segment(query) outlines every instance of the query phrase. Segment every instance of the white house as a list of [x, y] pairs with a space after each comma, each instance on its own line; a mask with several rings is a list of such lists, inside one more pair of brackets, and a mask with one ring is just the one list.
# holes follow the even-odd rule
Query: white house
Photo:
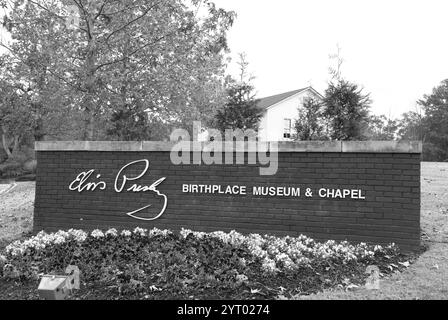
[[261, 141], [290, 141], [293, 133], [294, 124], [297, 119], [299, 112], [299, 110], [307, 99], [311, 98], [319, 101], [324, 98], [321, 94], [311, 87], [308, 87], [296, 90], [263, 98], [259, 101], [258, 106], [264, 110], [264, 113], [260, 122], [258, 136]]
[[[294, 124], [298, 117], [300, 108], [303, 108], [305, 101], [310, 98], [320, 102], [324, 98], [321, 94], [311, 87], [304, 88], [275, 95], [259, 99], [258, 105], [263, 111], [263, 115], [260, 121], [258, 132], [258, 137], [260, 141], [291, 141], [292, 136], [294, 133]], [[198, 134], [198, 141], [209, 141], [209, 132], [204, 127], [203, 131]]]

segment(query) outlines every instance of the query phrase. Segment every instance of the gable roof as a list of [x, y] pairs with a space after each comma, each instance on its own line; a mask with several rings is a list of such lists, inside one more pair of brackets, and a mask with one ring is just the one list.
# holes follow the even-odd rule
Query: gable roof
[[306, 87], [304, 88], [303, 88], [287, 92], [267, 97], [259, 99], [258, 106], [258, 107], [262, 109], [266, 109], [273, 105], [274, 105], [296, 94], [306, 90], [310, 89], [317, 93], [320, 97], [321, 96], [318, 92], [311, 87]]

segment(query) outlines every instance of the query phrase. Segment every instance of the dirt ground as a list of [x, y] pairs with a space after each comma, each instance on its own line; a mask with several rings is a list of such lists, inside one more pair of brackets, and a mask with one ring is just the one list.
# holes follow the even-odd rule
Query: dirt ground
[[[448, 299], [448, 163], [429, 163], [425, 162], [421, 164], [422, 172], [421, 182], [422, 198], [421, 216], [422, 236], [424, 243], [428, 248], [405, 272], [398, 273], [387, 279], [380, 280], [380, 290], [368, 290], [364, 288], [356, 288], [350, 291], [330, 290], [314, 295], [296, 297], [300, 299]], [[15, 185], [0, 185], [0, 244], [19, 238], [24, 233], [32, 230], [32, 216], [34, 201], [34, 182], [22, 182]]]

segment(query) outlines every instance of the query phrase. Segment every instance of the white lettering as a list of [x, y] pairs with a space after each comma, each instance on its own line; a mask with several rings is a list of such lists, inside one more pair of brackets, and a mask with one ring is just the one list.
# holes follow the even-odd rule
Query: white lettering
[[330, 189], [322, 188], [318, 190], [319, 197], [324, 198], [333, 198], [348, 199], [346, 198], [355, 199], [360, 199], [362, 200], [366, 198], [363, 194], [362, 196], [362, 190], [358, 189]]
[[[145, 159], [141, 160], [137, 160], [127, 164], [120, 169], [115, 179], [114, 188], [117, 193], [121, 193], [125, 189], [127, 182], [137, 180], [143, 177], [147, 172], [149, 168], [149, 161]], [[136, 214], [147, 208], [151, 207], [151, 204], [127, 213], [126, 214], [136, 219], [151, 221], [160, 218], [166, 209], [167, 203], [167, 198], [165, 194], [160, 193], [157, 187], [167, 178], [163, 177], [148, 186], [146, 185], [133, 184], [126, 189], [127, 192], [146, 192], [150, 191], [155, 193], [159, 196], [163, 197], [164, 201], [163, 207], [155, 217], [151, 218], [146, 218], [138, 216]], [[76, 191], [81, 192], [85, 190], [90, 191], [94, 191], [98, 189], [102, 190], [106, 190], [106, 183], [100, 180], [96, 182], [88, 182], [95, 170], [93, 169], [88, 171], [82, 172], [70, 183], [69, 188], [72, 191]], [[133, 177], [128, 177], [124, 172], [128, 167], [140, 163], [144, 163], [144, 169], [137, 175]], [[101, 174], [96, 175], [96, 179], [100, 179]], [[185, 193], [185, 184], [183, 187]]]
[[[106, 184], [104, 181], [94, 182], [86, 182], [94, 172], [95, 170], [93, 170], [93, 169], [86, 172], [83, 172], [78, 175], [74, 181], [73, 180], [69, 186], [70, 191], [76, 191], [81, 192], [85, 190], [90, 191], [95, 191], [98, 187], [101, 191], [102, 190], [106, 189]], [[97, 175], [96, 177], [98, 180], [101, 176], [102, 175]]]
[[326, 189], [322, 188], [320, 189], [319, 190], [319, 196], [323, 198], [326, 197]]
[[[121, 193], [125, 187], [128, 181], [133, 181], [137, 180], [141, 178], [146, 174], [148, 170], [150, 165], [149, 160], [144, 159], [131, 162], [121, 168], [116, 177], [114, 187], [116, 192]], [[163, 207], [160, 211], [155, 217], [151, 218], [146, 218], [138, 216], [136, 214], [150, 207], [151, 204], [140, 208], [136, 210], [126, 213], [128, 215], [134, 218], [142, 220], [149, 221], [155, 220], [161, 217], [166, 209], [167, 203], [167, 199], [166, 195], [159, 192], [157, 188], [166, 178], [164, 177], [158, 180], [149, 186], [143, 185], [134, 184], [126, 189], [126, 191], [131, 192], [146, 192], [150, 191], [155, 193], [159, 196], [163, 197], [164, 201]], [[139, 163], [144, 163], [144, 169], [139, 174], [134, 177], [128, 177], [122, 172], [129, 167]]]

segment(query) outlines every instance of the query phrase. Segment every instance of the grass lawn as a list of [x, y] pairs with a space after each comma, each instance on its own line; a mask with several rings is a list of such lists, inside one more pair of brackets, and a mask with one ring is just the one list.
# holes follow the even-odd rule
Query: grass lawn
[[[394, 274], [390, 277], [381, 280], [379, 290], [367, 290], [362, 287], [348, 290], [333, 289], [306, 296], [296, 295], [295, 299], [448, 299], [448, 163], [422, 163], [422, 176], [421, 180], [422, 192], [422, 210], [421, 221], [424, 244], [428, 249], [412, 265], [403, 272]], [[30, 233], [32, 225], [32, 215], [34, 199], [34, 183], [30, 182], [17, 183], [13, 189], [0, 188], [0, 249], [8, 243], [21, 237], [23, 233]], [[25, 293], [18, 296], [26, 297]]]

